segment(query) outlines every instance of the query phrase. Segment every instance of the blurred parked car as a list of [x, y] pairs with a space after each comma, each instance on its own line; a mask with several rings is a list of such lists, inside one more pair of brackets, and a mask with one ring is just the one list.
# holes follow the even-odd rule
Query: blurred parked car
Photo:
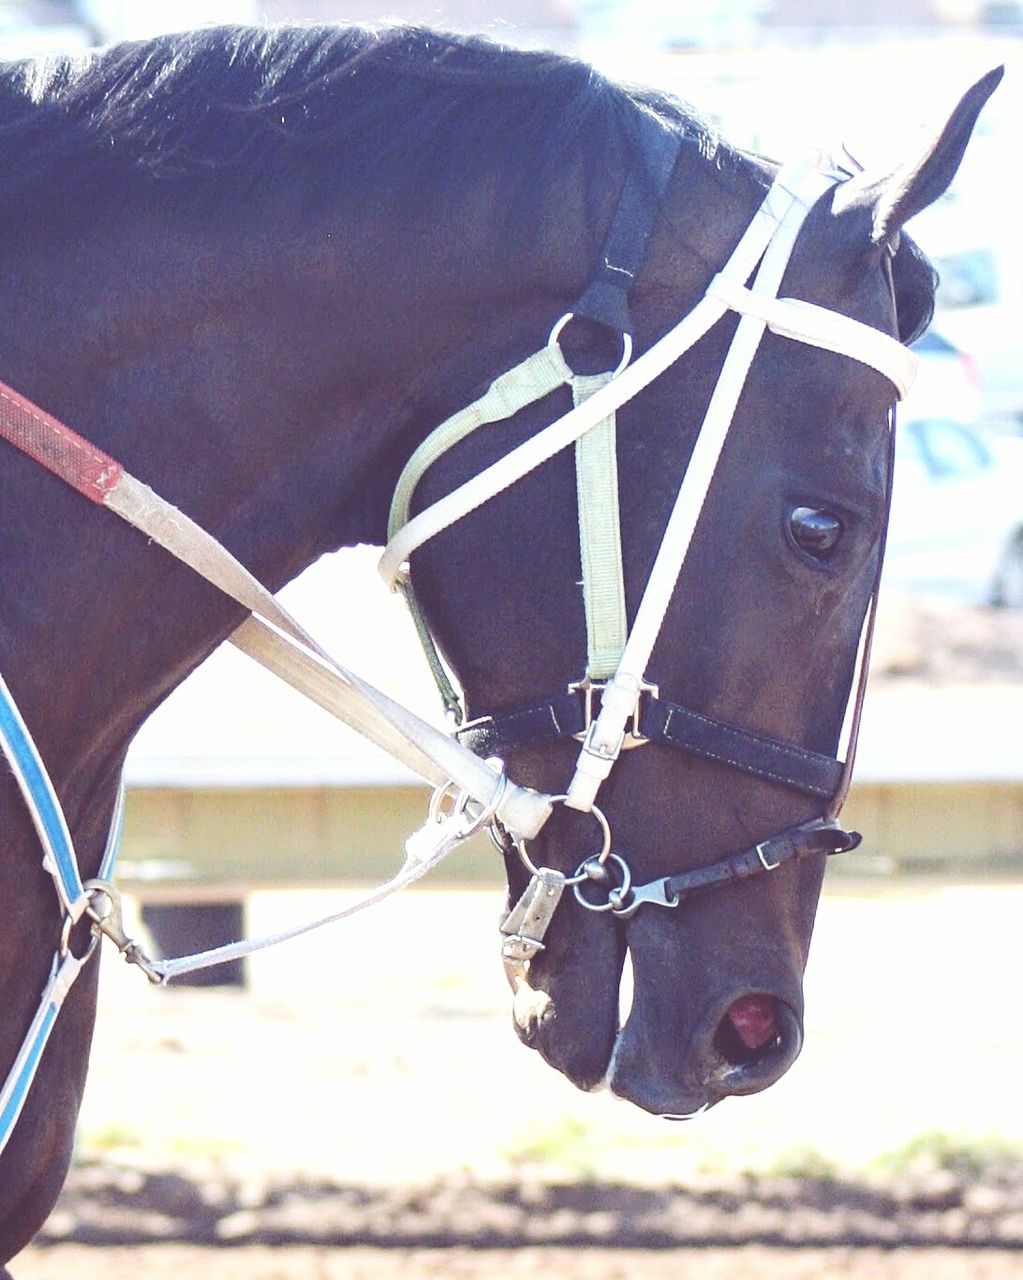
[[981, 397], [975, 361], [951, 342], [944, 334], [931, 327], [912, 347], [919, 360], [918, 373], [907, 403], [908, 417], [919, 418], [948, 416], [966, 422], [976, 421], [981, 410]]
[[1020, 335], [1023, 324], [1023, 300], [1013, 286], [1014, 274], [994, 250], [986, 246], [960, 249], [935, 255], [934, 260], [940, 279], [936, 302], [936, 322], [944, 337], [969, 356], [973, 363], [982, 410], [985, 416], [1023, 420], [1023, 361], [1020, 357]]
[[939, 595], [965, 603], [1023, 607], [1023, 439], [999, 438], [967, 422], [950, 417], [915, 417], [908, 413], [898, 419], [895, 480], [884, 577], [885, 584], [911, 593]]

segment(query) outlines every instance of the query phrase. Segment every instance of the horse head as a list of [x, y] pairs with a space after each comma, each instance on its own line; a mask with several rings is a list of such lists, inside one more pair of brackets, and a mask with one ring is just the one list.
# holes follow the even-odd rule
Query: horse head
[[[544, 866], [580, 880], [596, 856], [623, 907], [635, 883], [666, 885], [659, 908], [594, 910], [593, 885], [564, 897], [517, 987], [514, 1015], [519, 1036], [583, 1089], [601, 1085], [659, 1115], [685, 1117], [729, 1095], [755, 1093], [779, 1079], [801, 1051], [803, 1015], [802, 980], [826, 858], [818, 849], [775, 866], [768, 839], [838, 810], [849, 777], [836, 775], [816, 793], [756, 754], [760, 738], [818, 758], [835, 756], [858, 671], [858, 651], [878, 581], [890, 482], [892, 381], [861, 361], [768, 332], [757, 350], [647, 669], [658, 700], [694, 726], [713, 725], [710, 744], [679, 752], [665, 738], [643, 741], [642, 720], [599, 794], [609, 842], [590, 814], [560, 810], [529, 851], [508, 849], [509, 901], [518, 902], [532, 871]], [[490, 717], [482, 746], [501, 745], [513, 778], [547, 792], [565, 792], [580, 747], [568, 736], [523, 727], [562, 716], [566, 692], [585, 679], [588, 658], [576, 480], [570, 455], [560, 454], [417, 550], [410, 560], [418, 600], [464, 690], [470, 713]], [[930, 319], [934, 276], [901, 227], [951, 183], [979, 111], [1000, 77], [992, 72], [966, 94], [940, 130], [894, 170], [861, 173], [821, 196], [806, 217], [779, 291], [909, 343]], [[723, 319], [659, 378], [618, 411], [616, 453], [626, 625], [631, 627], [735, 329], [735, 317]], [[683, 141], [630, 302], [639, 353], [697, 304], [749, 221], [774, 168], [756, 159], [720, 149], [711, 163]], [[424, 477], [419, 500], [428, 505], [537, 430], [549, 405], [532, 408], [452, 449]], [[609, 368], [606, 334], [577, 323], [566, 358], [576, 368]], [[621, 1019], [620, 987], [626, 956], [632, 963], [632, 1005]], [[702, 868], [720, 868], [704, 892], [680, 895], [679, 886], [704, 888]]]

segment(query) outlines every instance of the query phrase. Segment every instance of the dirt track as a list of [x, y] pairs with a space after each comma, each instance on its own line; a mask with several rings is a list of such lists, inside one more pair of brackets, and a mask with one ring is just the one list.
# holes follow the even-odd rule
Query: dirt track
[[178, 1280], [184, 1275], [222, 1280], [385, 1280], [398, 1276], [405, 1280], [484, 1280], [552, 1275], [567, 1280], [733, 1280], [744, 1276], [759, 1280], [1018, 1280], [1023, 1273], [1023, 1255], [1009, 1251], [926, 1249], [893, 1250], [835, 1248], [824, 1250], [755, 1247], [655, 1251], [527, 1248], [513, 1251], [460, 1249], [451, 1250], [271, 1248], [246, 1247], [222, 1250], [177, 1246], [95, 1250], [72, 1246], [32, 1250], [21, 1259], [17, 1280]]
[[[254, 964], [249, 991], [153, 991], [120, 966], [109, 966], [77, 1170], [46, 1230], [49, 1247], [36, 1247], [14, 1267], [15, 1280], [177, 1280], [183, 1268], [223, 1280], [533, 1276], [552, 1268], [580, 1280], [694, 1278], [945, 1280], [1023, 1277], [1023, 1115], [1015, 1085], [1023, 1055], [1023, 1030], [989, 977], [1016, 967], [1023, 884], [831, 890], [824, 898], [808, 983], [807, 1048], [788, 1078], [763, 1095], [720, 1107], [689, 1128], [665, 1127], [603, 1097], [580, 1095], [513, 1040], [493, 951], [491, 894], [465, 891], [408, 896], [347, 935], [345, 944], [311, 940]], [[270, 895], [252, 904], [255, 927], [308, 912], [310, 895]], [[445, 942], [423, 952], [415, 922], [424, 909]], [[354, 977], [371, 956], [375, 970], [371, 992]], [[940, 944], [956, 930], [956, 955]], [[794, 1174], [825, 1171], [816, 1182]]]

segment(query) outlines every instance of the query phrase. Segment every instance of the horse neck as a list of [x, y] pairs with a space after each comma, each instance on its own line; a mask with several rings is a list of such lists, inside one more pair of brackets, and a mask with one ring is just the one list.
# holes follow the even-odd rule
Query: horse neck
[[[221, 539], [273, 590], [329, 548], [382, 538], [392, 482], [416, 440], [502, 366], [501, 347], [540, 333], [554, 296], [564, 291], [558, 244], [542, 261], [550, 280], [508, 272], [485, 229], [495, 213], [475, 194], [445, 222], [390, 226], [378, 216], [305, 218], [280, 201], [267, 217], [199, 220], [128, 207], [115, 218], [63, 236], [13, 229], [0, 270], [2, 295], [19, 299], [18, 323], [0, 319], [0, 376], [84, 435]], [[0, 475], [4, 521], [0, 536], [0, 664], [61, 788], [71, 796], [92, 794], [98, 772], [111, 777], [141, 719], [240, 621], [241, 610], [105, 511], [96, 509], [26, 458], [11, 454]], [[479, 312], [495, 317], [494, 334], [477, 332]]]

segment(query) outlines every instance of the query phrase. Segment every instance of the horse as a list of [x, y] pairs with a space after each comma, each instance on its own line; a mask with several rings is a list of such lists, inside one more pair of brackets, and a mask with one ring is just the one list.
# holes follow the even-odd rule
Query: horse
[[[411, 457], [435, 428], [537, 348], [555, 351], [595, 404], [630, 344], [643, 354], [703, 297], [776, 181], [777, 164], [728, 146], [694, 111], [662, 93], [621, 88], [579, 62], [418, 28], [219, 28], [0, 69], [0, 293], [0, 377], [201, 524], [272, 591], [329, 550], [387, 541], [392, 495]], [[495, 827], [507, 861], [510, 903], [556, 874], [574, 887], [516, 963], [516, 1032], [581, 1089], [609, 1088], [647, 1111], [676, 1118], [778, 1080], [801, 1048], [803, 973], [826, 856], [817, 815], [846, 783], [842, 767], [808, 784], [805, 769], [833, 765], [857, 671], [863, 619], [876, 595], [890, 468], [892, 377], [867, 362], [769, 330], [760, 339], [649, 663], [658, 690], [644, 689], [601, 797], [602, 838], [586, 805], [562, 805], [528, 846]], [[85, 877], [100, 867], [129, 742], [152, 709], [247, 617], [248, 609], [4, 441], [0, 485], [0, 664], [67, 818]], [[560, 796], [580, 745], [602, 718], [614, 692], [589, 663], [573, 458], [562, 450], [408, 552], [416, 606], [476, 720], [460, 731], [484, 753], [499, 744], [520, 786]], [[910, 342], [930, 319], [935, 277], [901, 226], [950, 185], [996, 72], [964, 95], [942, 127], [892, 170], [844, 174], [810, 202], [784, 277], [784, 294], [894, 344]], [[632, 623], [730, 343], [747, 290], [684, 353], [614, 414], [624, 612]], [[0, 1259], [11, 1260], [44, 1222], [67, 1172], [94, 1021], [98, 960], [91, 957], [68, 995], [0, 1164]], [[0, 777], [4, 821], [0, 1060], [11, 1062], [33, 1017], [62, 925], [32, 822], [12, 776]], [[411, 485], [412, 522], [569, 409], [568, 382], [446, 449]], [[674, 720], [710, 737], [683, 750], [649, 716], [666, 705]], [[555, 715], [567, 695], [582, 718], [563, 736], [524, 731]], [[620, 1018], [619, 986], [627, 955], [635, 977], [631, 1010]], [[653, 883], [668, 910], [634, 909]]]

